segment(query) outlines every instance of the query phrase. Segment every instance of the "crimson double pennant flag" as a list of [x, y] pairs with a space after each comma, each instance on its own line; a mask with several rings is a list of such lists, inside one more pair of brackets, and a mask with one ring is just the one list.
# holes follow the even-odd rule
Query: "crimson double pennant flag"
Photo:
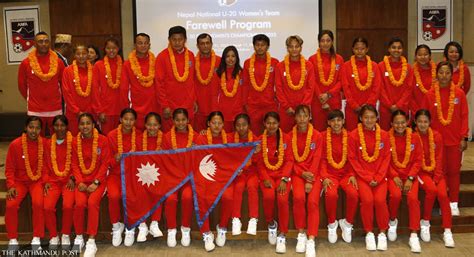
[[122, 199], [124, 208], [124, 221], [128, 229], [136, 227], [158, 209], [165, 200], [187, 183], [191, 183], [193, 192], [194, 206], [199, 227], [203, 224], [219, 201], [222, 195], [245, 165], [251, 158], [255, 150], [257, 142], [239, 143], [194, 146], [190, 148], [172, 150], [135, 152], [122, 154], [121, 166]]

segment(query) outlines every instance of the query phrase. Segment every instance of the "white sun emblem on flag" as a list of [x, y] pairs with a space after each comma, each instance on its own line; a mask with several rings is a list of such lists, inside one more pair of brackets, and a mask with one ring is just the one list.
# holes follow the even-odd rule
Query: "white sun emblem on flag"
[[142, 182], [142, 186], [146, 184], [149, 188], [150, 186], [151, 185], [155, 185], [155, 181], [159, 181], [158, 176], [161, 176], [158, 172], [159, 168], [155, 168], [155, 164], [151, 165], [148, 161], [146, 165], [141, 164], [141, 168], [137, 168], [138, 172], [136, 175], [138, 177], [138, 182]]
[[207, 155], [201, 160], [199, 168], [201, 175], [206, 179], [210, 181], [216, 181], [212, 178], [215, 176], [216, 172], [217, 166], [214, 160], [211, 159], [212, 155], [213, 154], [208, 154], [210, 155]]

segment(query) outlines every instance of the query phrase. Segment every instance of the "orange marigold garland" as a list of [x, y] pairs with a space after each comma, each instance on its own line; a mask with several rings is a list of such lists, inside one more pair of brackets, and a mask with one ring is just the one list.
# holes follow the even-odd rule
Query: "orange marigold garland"
[[327, 149], [326, 154], [328, 162], [333, 168], [338, 169], [342, 169], [345, 165], [347, 161], [348, 151], [348, 134], [346, 129], [342, 129], [343, 136], [342, 143], [342, 155], [340, 163], [336, 163], [333, 157], [332, 144], [332, 130], [329, 126], [326, 131], [326, 139]]
[[73, 70], [74, 80], [75, 90], [78, 95], [82, 97], [87, 97], [90, 95], [92, 87], [92, 73], [93, 73], [92, 69], [92, 65], [88, 60], [87, 63], [87, 82], [86, 89], [87, 90], [83, 91], [81, 86], [79, 74], [78, 67], [76, 60], [74, 60], [72, 66], [73, 66]]
[[148, 54], [149, 60], [149, 64], [148, 75], [144, 76], [141, 70], [136, 54], [136, 50], [133, 50], [129, 55], [129, 59], [132, 71], [137, 78], [137, 79], [142, 86], [147, 88], [152, 86], [154, 82], [155, 72], [155, 57], [153, 53], [149, 51]]
[[[188, 131], [188, 139], [187, 143], [186, 148], [191, 147], [193, 143], [194, 133], [194, 131], [191, 125], [189, 124], [187, 125]], [[178, 149], [176, 135], [176, 129], [174, 125], [171, 130], [171, 138], [172, 148], [174, 149]]]
[[307, 133], [304, 150], [302, 155], [300, 156], [298, 152], [297, 137], [297, 126], [294, 126], [292, 132], [292, 148], [295, 160], [300, 163], [304, 161], [308, 158], [310, 150], [312, 135], [313, 137], [313, 128], [312, 124], [308, 124], [308, 128]]
[[[123, 138], [122, 129], [122, 125], [121, 123], [118, 127], [117, 132], [117, 142], [118, 154], [122, 154], [124, 152], [123, 147]], [[132, 128], [131, 141], [131, 148], [130, 152], [135, 152], [136, 148], [136, 128], [134, 127]]]
[[51, 160], [52, 168], [56, 176], [60, 177], [64, 177], [68, 175], [71, 167], [72, 145], [72, 136], [71, 132], [68, 131], [66, 135], [66, 161], [64, 166], [64, 170], [62, 171], [59, 170], [57, 160], [57, 153], [56, 149], [57, 143], [57, 137], [56, 133], [53, 134], [51, 138]]
[[57, 74], [58, 70], [58, 60], [57, 56], [55, 52], [51, 50], [49, 50], [49, 70], [47, 74], [43, 73], [43, 72], [36, 56], [36, 54], [37, 50], [35, 49], [29, 53], [28, 57], [29, 63], [33, 73], [41, 80], [45, 82], [50, 80]]
[[104, 65], [106, 73], [106, 78], [107, 84], [110, 88], [115, 89], [117, 89], [120, 85], [121, 74], [122, 66], [122, 59], [118, 54], [117, 57], [117, 62], [116, 77], [115, 82], [113, 82], [113, 78], [110, 66], [110, 64], [108, 56], [105, 56], [104, 59]]
[[[208, 128], [206, 132], [207, 140], [208, 144], [212, 144], [212, 140], [213, 138], [212, 133], [210, 128]], [[225, 144], [227, 143], [227, 135], [224, 129], [222, 129], [221, 132], [222, 143]]]
[[293, 84], [290, 72], [290, 60], [289, 55], [286, 55], [284, 60], [286, 77], [287, 83], [289, 87], [293, 90], [299, 90], [304, 86], [306, 77], [306, 61], [302, 55], [300, 56], [300, 60], [301, 74], [299, 82], [296, 86]]
[[399, 80], [396, 80], [393, 73], [388, 56], [385, 56], [383, 59], [384, 64], [387, 72], [389, 76], [389, 81], [390, 79], [391, 84], [397, 87], [402, 86], [407, 76], [408, 72], [408, 66], [406, 58], [403, 56], [400, 57], [402, 64], [402, 71]]
[[78, 133], [77, 138], [77, 151], [79, 164], [82, 174], [87, 175], [91, 174], [94, 171], [96, 167], [97, 157], [98, 153], [97, 152], [99, 135], [97, 129], [94, 129], [93, 132], [92, 154], [92, 158], [91, 163], [89, 168], [86, 168], [85, 165], [83, 156], [82, 143], [82, 136], [80, 132]]
[[258, 85], [255, 78], [255, 64], [256, 54], [254, 53], [250, 59], [249, 66], [249, 74], [250, 82], [252, 86], [256, 91], [260, 92], [264, 91], [268, 84], [270, 75], [271, 63], [271, 57], [269, 52], [267, 52], [266, 55], [266, 63], [265, 74], [264, 79], [261, 85]]
[[454, 103], [456, 87], [458, 87], [453, 83], [451, 83], [450, 87], [449, 104], [447, 118], [444, 118], [444, 117], [441, 100], [439, 83], [437, 81], [433, 84], [435, 95], [437, 114], [438, 119], [443, 126], [448, 126], [452, 121], [454, 110]]
[[227, 89], [226, 74], [226, 72], [223, 72], [221, 75], [221, 88], [225, 96], [232, 98], [233, 97], [236, 95], [240, 81], [240, 73], [238, 74], [234, 80], [233, 87], [232, 85], [232, 90], [230, 93]]
[[318, 49], [316, 53], [317, 69], [318, 67], [319, 79], [320, 83], [324, 85], [325, 86], [331, 86], [334, 81], [335, 74], [336, 70], [336, 59], [335, 55], [331, 57], [331, 63], [329, 75], [327, 81], [325, 78], [320, 49]]
[[262, 136], [262, 150], [263, 160], [266, 168], [267, 168], [274, 171], [280, 169], [283, 164], [284, 156], [284, 149], [283, 134], [280, 128], [279, 130], [280, 136], [278, 152], [278, 159], [277, 164], [273, 165], [269, 163], [268, 154], [267, 135], [267, 130], [265, 130]]
[[421, 144], [421, 148], [423, 149], [422, 156], [422, 169], [426, 171], [430, 172], [434, 170], [436, 166], [435, 152], [435, 148], [434, 135], [433, 130], [430, 128], [428, 128], [429, 149], [430, 166], [427, 166], [426, 163], [424, 149], [422, 140], [420, 140]]
[[[413, 66], [413, 71], [415, 79], [419, 89], [425, 94], [429, 91], [428, 90], [423, 84], [423, 82], [421, 78], [419, 70], [419, 65], [417, 61]], [[431, 73], [432, 81], [432, 85], [436, 78], [436, 65], [434, 61], [430, 60]]]
[[406, 168], [410, 159], [411, 153], [412, 132], [412, 128], [407, 128], [406, 131], [406, 141], [405, 152], [403, 162], [399, 163], [394, 133], [394, 129], [392, 127], [389, 131], [390, 143], [391, 144], [392, 160], [396, 167], [403, 169]]
[[[163, 134], [161, 130], [159, 130], [157, 134], [156, 145], [156, 151], [161, 150], [161, 147]], [[148, 142], [148, 134], [146, 129], [143, 133], [142, 148], [143, 151], [147, 151], [149, 149], [147, 148]]]
[[454, 85], [456, 85], [458, 87], [463, 88], [464, 84], [464, 78], [465, 80], [464, 71], [464, 62], [465, 61], [461, 60], [458, 62], [459, 78], [458, 83]]
[[358, 132], [362, 149], [362, 155], [363, 159], [369, 163], [371, 163], [377, 160], [379, 156], [380, 152], [381, 133], [380, 125], [376, 124], [375, 137], [376, 141], [375, 143], [373, 156], [369, 156], [367, 150], [367, 146], [365, 141], [365, 137], [362, 125], [360, 122], [358, 125]]
[[41, 178], [43, 165], [43, 156], [44, 150], [43, 148], [42, 137], [38, 137], [37, 141], [38, 147], [37, 166], [36, 175], [34, 175], [32, 170], [31, 168], [31, 164], [29, 158], [27, 139], [27, 136], [24, 132], [21, 137], [22, 147], [22, 151], [24, 158], [25, 168], [28, 176], [32, 181], [36, 181]]
[[207, 85], [211, 82], [215, 68], [216, 60], [217, 59], [214, 51], [212, 49], [211, 52], [211, 65], [206, 79], [203, 79], [203, 78], [200, 71], [200, 55], [199, 51], [195, 58], [195, 68], [196, 76], [201, 85]]
[[358, 69], [356, 63], [355, 56], [351, 56], [351, 62], [352, 70], [354, 78], [354, 81], [357, 87], [360, 91], [365, 91], [371, 87], [373, 80], [373, 75], [372, 77], [373, 71], [372, 62], [370, 57], [366, 55], [367, 67], [367, 80], [364, 86], [361, 84]]
[[184, 52], [185, 57], [184, 62], [184, 71], [182, 76], [180, 76], [177, 67], [176, 61], [173, 50], [171, 46], [168, 46], [168, 49], [170, 60], [172, 67], [173, 74], [175, 78], [178, 82], [184, 82], [188, 79], [189, 75], [189, 70], [190, 66], [189, 59], [189, 50], [186, 48], [184, 49], [185, 53]]

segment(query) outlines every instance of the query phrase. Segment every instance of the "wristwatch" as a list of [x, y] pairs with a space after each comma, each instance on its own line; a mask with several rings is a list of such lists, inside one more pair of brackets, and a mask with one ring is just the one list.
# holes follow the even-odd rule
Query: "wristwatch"
[[408, 176], [408, 180], [409, 180], [413, 182], [415, 178], [412, 176]]
[[290, 182], [291, 180], [291, 178], [289, 177], [282, 177], [281, 180], [286, 183]]
[[95, 179], [93, 183], [94, 184], [98, 186], [99, 184], [100, 186], [100, 181], [97, 179]]

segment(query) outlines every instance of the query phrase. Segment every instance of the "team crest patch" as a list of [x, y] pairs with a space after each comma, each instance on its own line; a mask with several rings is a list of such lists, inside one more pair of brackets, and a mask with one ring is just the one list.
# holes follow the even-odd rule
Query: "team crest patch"
[[383, 149], [384, 148], [384, 144], [382, 141], [379, 146], [379, 149]]
[[193, 66], [193, 62], [191, 61], [189, 61], [189, 66], [192, 67]]
[[412, 143], [410, 148], [412, 152], [413, 150], [414, 152], [415, 147], [414, 143], [413, 145]]
[[310, 149], [313, 150], [316, 148], [316, 145], [313, 141], [310, 145]]
[[97, 148], [97, 154], [99, 154], [100, 156], [101, 152], [101, 148]]
[[453, 100], [454, 104], [459, 104], [459, 98], [455, 97], [457, 98], [454, 98], [454, 102]]
[[287, 147], [287, 144], [285, 143], [284, 142], [283, 147], [286, 151]]
[[274, 67], [272, 66], [270, 66], [269, 71], [269, 72], [273, 72], [274, 71]]
[[339, 70], [340, 68], [340, 64], [336, 64], [336, 70]]

